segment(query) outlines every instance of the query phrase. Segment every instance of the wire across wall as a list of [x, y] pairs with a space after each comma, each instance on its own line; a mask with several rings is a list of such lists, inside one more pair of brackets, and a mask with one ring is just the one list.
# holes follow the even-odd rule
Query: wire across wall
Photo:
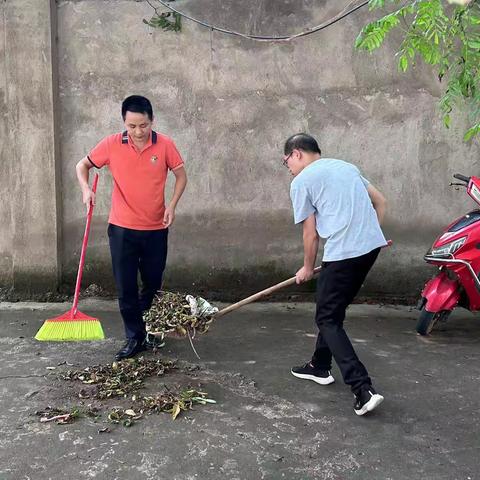
[[[315, 26], [304, 30], [298, 33], [289, 35], [276, 35], [272, 36], [248, 34], [220, 27], [191, 16], [186, 13], [179, 10], [164, 0], [155, 0], [164, 7], [180, 16], [201, 26], [207, 28], [211, 31], [216, 31], [227, 35], [236, 36], [256, 41], [265, 42], [288, 42], [292, 40], [314, 34], [331, 26], [356, 12], [369, 4], [369, 0], [356, 0], [349, 2], [344, 9], [334, 16]], [[153, 0], [145, 0], [152, 7], [156, 14], [160, 16], [163, 13], [154, 5]]]

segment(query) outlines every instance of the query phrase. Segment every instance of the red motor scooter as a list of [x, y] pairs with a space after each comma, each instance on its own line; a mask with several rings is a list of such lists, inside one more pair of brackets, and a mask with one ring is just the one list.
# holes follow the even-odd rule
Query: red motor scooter
[[[470, 212], [450, 224], [446, 229], [435, 241], [433, 245], [424, 258], [428, 263], [439, 266], [439, 273], [426, 284], [422, 292], [418, 307], [421, 310], [416, 330], [421, 335], [428, 335], [438, 321], [446, 321], [455, 307], [460, 306], [472, 311], [480, 310], [480, 210], [476, 209]], [[467, 187], [467, 194], [480, 206], [480, 178], [474, 176], [468, 177], [458, 174], [452, 176], [462, 183], [451, 183], [451, 185]]]

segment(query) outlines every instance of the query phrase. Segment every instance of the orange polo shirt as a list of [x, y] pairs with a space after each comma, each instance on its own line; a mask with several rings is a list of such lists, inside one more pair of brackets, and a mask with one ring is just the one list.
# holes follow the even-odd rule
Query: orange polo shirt
[[170, 138], [152, 131], [149, 141], [141, 151], [137, 150], [126, 131], [105, 138], [91, 151], [87, 157], [94, 167], [101, 168], [107, 164], [114, 180], [109, 223], [122, 227], [139, 230], [154, 230], [166, 228], [163, 222], [165, 208], [165, 187], [168, 171], [177, 169], [182, 167], [184, 163], [174, 143]]

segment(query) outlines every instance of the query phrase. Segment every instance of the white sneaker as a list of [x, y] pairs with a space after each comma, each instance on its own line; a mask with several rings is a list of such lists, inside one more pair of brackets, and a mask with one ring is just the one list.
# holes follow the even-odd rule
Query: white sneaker
[[303, 379], [311, 380], [321, 385], [328, 385], [334, 382], [334, 378], [328, 370], [323, 370], [315, 368], [310, 363], [306, 363], [306, 364], [302, 366], [294, 367], [291, 370], [292, 375], [298, 378]]
[[355, 396], [355, 400], [354, 409], [355, 413], [360, 416], [372, 411], [382, 403], [385, 398], [381, 395], [376, 393], [376, 391], [370, 385], [368, 388], [364, 388]]

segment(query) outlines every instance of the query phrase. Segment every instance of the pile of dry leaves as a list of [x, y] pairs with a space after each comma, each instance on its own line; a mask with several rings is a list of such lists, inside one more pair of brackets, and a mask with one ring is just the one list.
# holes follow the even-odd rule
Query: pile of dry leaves
[[184, 294], [163, 291], [156, 295], [149, 311], [144, 313], [144, 320], [147, 325], [147, 331], [151, 333], [157, 333], [165, 335], [173, 333], [178, 336], [185, 336], [189, 333], [192, 337], [197, 332], [202, 334], [208, 330], [209, 326], [213, 319], [213, 315], [196, 315], [192, 314], [192, 308]]
[[[161, 391], [153, 395], [143, 396], [137, 392], [144, 386], [144, 380], [150, 377], [160, 377], [177, 367], [172, 361], [140, 357], [102, 365], [91, 366], [81, 370], [69, 370], [61, 374], [59, 378], [69, 381], [80, 382], [85, 385], [78, 394], [79, 398], [95, 400], [100, 406], [75, 407], [69, 410], [48, 407], [44, 410], [36, 412], [42, 422], [71, 423], [81, 416], [93, 417], [97, 419], [102, 418], [102, 407], [106, 407], [105, 401], [115, 398], [125, 399], [130, 403], [128, 408], [119, 407], [109, 408], [107, 418], [110, 423], [121, 424], [127, 427], [148, 414], [166, 412], [171, 414], [174, 420], [183, 411], [190, 410], [196, 404], [216, 403], [211, 399], [207, 398], [207, 393], [199, 391], [193, 388], [187, 388], [183, 390], [172, 390], [164, 385]], [[98, 431], [107, 431], [108, 429]]]

